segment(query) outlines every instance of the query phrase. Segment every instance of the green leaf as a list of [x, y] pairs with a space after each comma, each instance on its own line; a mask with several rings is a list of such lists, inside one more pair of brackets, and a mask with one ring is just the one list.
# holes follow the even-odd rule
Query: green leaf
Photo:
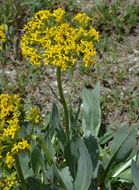
[[125, 162], [121, 164], [122, 163], [117, 164], [119, 165], [117, 166], [113, 169], [111, 173], [112, 173], [112, 177], [118, 177], [122, 174], [123, 174], [125, 170], [127, 170], [130, 166], [131, 168], [131, 163], [133, 158], [134, 161], [136, 159], [136, 155], [135, 154], [134, 158], [132, 154], [132, 158], [128, 160]]
[[104, 181], [106, 178], [111, 169], [117, 164], [121, 162], [126, 160], [130, 154], [132, 152], [133, 148], [136, 138], [136, 129], [135, 131], [136, 126], [134, 127], [133, 127], [129, 130], [126, 129], [128, 128], [123, 128], [119, 129], [116, 133], [113, 141], [111, 147], [111, 152], [112, 156], [111, 157], [107, 163], [103, 173], [102, 172], [99, 178], [99, 184], [104, 183]]
[[37, 190], [35, 189], [40, 190], [40, 184], [39, 180], [36, 179], [32, 177], [30, 177], [27, 179], [27, 183], [30, 190]]
[[52, 166], [53, 165], [55, 161], [53, 157], [52, 158], [52, 154], [49, 149], [43, 138], [39, 135], [37, 134], [33, 134], [32, 137], [34, 140], [37, 139], [39, 140], [41, 146], [45, 156], [50, 166]]
[[98, 190], [97, 183], [94, 181], [92, 181], [90, 186], [88, 190]]
[[78, 165], [79, 155], [79, 149], [78, 145], [79, 137], [75, 137], [77, 138], [72, 138], [70, 142], [69, 142], [65, 148], [64, 152], [66, 160], [67, 165], [68, 165], [73, 178], [74, 180], [76, 175]]
[[38, 168], [39, 162], [39, 158], [38, 160], [39, 156], [38, 148], [35, 147], [32, 151], [31, 154], [31, 160], [32, 168], [36, 176], [38, 175], [39, 171], [39, 166]]
[[84, 141], [89, 154], [91, 158], [93, 167], [93, 170], [94, 172], [98, 163], [99, 157], [99, 149], [97, 139], [96, 137], [92, 135], [90, 131], [89, 130], [87, 131], [86, 132], [84, 136]]
[[80, 111], [80, 109], [82, 101], [83, 100], [79, 99], [79, 103], [78, 108], [76, 113], [74, 115], [72, 109], [69, 110], [69, 115], [70, 127], [71, 133], [73, 136], [78, 134], [80, 124], [79, 126], [78, 121], [78, 119]]
[[74, 189], [77, 190], [88, 190], [89, 187], [92, 181], [93, 175], [93, 168], [91, 158], [85, 145], [83, 141], [79, 137], [78, 142], [79, 151], [80, 155], [78, 163], [78, 168], [75, 181], [74, 184]]
[[53, 162], [55, 162], [55, 158], [54, 160], [56, 152], [56, 151], [52, 143], [50, 138], [48, 137], [50, 136], [46, 137], [45, 136], [44, 141], [47, 147], [49, 147], [49, 153], [51, 154], [51, 158], [53, 158]]
[[132, 190], [138, 190], [135, 185], [132, 187]]
[[44, 160], [44, 159], [38, 147], [35, 147], [32, 152], [31, 155], [31, 159], [32, 167], [34, 171], [36, 177], [38, 177], [40, 171], [40, 167], [43, 175], [44, 184], [45, 182], [46, 184], [46, 169], [45, 171], [46, 166]]
[[131, 166], [132, 175], [133, 181], [135, 185], [137, 188], [138, 190], [139, 188], [139, 168], [133, 159]]
[[27, 151], [19, 154], [18, 155], [20, 162], [22, 170], [24, 177], [25, 178], [32, 176], [33, 176], [33, 172], [32, 169], [29, 168], [29, 152]]
[[58, 109], [55, 103], [53, 103], [52, 112], [50, 119], [50, 123], [49, 126], [50, 124], [49, 129], [49, 136], [52, 137], [54, 132], [57, 127], [58, 129], [60, 125], [61, 127], [61, 123]]
[[99, 144], [102, 144], [100, 145], [106, 144], [109, 140], [113, 138], [113, 133], [111, 128], [109, 127], [111, 126], [106, 126], [106, 127], [102, 125], [101, 126], [102, 130], [106, 130], [105, 132], [103, 131], [102, 132], [100, 128], [99, 137]]
[[128, 131], [126, 127], [124, 127], [120, 129], [116, 132], [113, 142], [112, 140], [111, 151], [112, 155], [114, 155], [114, 161], [116, 164], [121, 162], [125, 160], [130, 154], [132, 150], [135, 143], [136, 135], [136, 130], [133, 128], [129, 130]]
[[28, 189], [31, 190], [52, 190], [50, 187], [50, 186], [43, 184], [41, 184], [41, 182], [39, 180], [32, 177], [30, 177], [27, 179]]
[[66, 190], [73, 190], [73, 179], [71, 175], [68, 167], [66, 167], [60, 171], [58, 171], [59, 175], [64, 186]]
[[83, 90], [82, 96], [83, 104], [82, 102], [83, 116], [83, 123], [82, 123], [84, 131], [87, 129], [89, 129], [92, 133], [93, 135], [98, 136], [101, 121], [101, 117], [100, 102], [100, 98], [99, 100], [100, 92], [100, 82], [97, 82], [96, 86], [95, 87], [92, 91], [90, 91], [86, 89]]
[[50, 166], [52, 166], [54, 163], [54, 158], [53, 158], [51, 153], [48, 147], [47, 146], [47, 145], [44, 140], [40, 137], [39, 137], [42, 148], [44, 152], [46, 158]]
[[133, 183], [131, 173], [131, 168], [129, 168], [127, 169], [119, 175], [118, 176], [118, 181], [130, 183]]
[[53, 135], [56, 130], [59, 139], [62, 143], [64, 146], [66, 143], [66, 137], [64, 131], [61, 126], [61, 124], [59, 112], [57, 107], [55, 103], [53, 103], [52, 113], [51, 115], [49, 127], [49, 137], [53, 138], [52, 137]]

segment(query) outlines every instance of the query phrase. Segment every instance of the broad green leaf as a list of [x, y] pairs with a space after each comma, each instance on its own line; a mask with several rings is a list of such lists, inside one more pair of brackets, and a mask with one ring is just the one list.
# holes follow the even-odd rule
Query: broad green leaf
[[115, 135], [114, 139], [111, 146], [111, 152], [112, 156], [111, 157], [106, 165], [106, 166], [103, 173], [101, 173], [99, 180], [100, 185], [106, 178], [109, 172], [111, 173], [110, 169], [114, 167], [117, 164], [121, 162], [126, 160], [130, 154], [132, 152], [133, 148], [136, 138], [136, 129], [135, 131], [136, 126], [129, 130], [125, 129], [127, 128], [122, 128], [117, 131]]
[[47, 146], [47, 145], [44, 140], [45, 139], [42, 139], [39, 135], [40, 142], [43, 150], [46, 158], [50, 166], [54, 164], [54, 158], [53, 158], [51, 153], [48, 147]]
[[60, 171], [58, 171], [60, 177], [63, 184], [65, 188], [63, 189], [68, 190], [73, 190], [73, 179], [71, 175], [68, 167], [66, 167]]
[[74, 189], [77, 190], [88, 190], [88, 188], [89, 188], [92, 181], [93, 175], [93, 168], [91, 158], [86, 147], [84, 143], [80, 138], [78, 141], [78, 142], [80, 157], [79, 156], [78, 167], [76, 177], [74, 184]]
[[132, 175], [133, 181], [137, 189], [139, 190], [139, 168], [133, 159], [131, 166]]
[[50, 187], [50, 186], [43, 184], [41, 184], [41, 182], [39, 180], [32, 177], [30, 177], [27, 179], [28, 189], [31, 190], [52, 190]]
[[39, 161], [40, 165], [41, 165], [41, 169], [43, 176], [43, 181], [45, 184], [47, 180], [46, 171], [46, 166], [43, 155], [38, 148], [39, 154], [39, 159], [38, 157]]
[[99, 97], [100, 95], [100, 82], [98, 82], [95, 87], [92, 91], [85, 89], [83, 90], [82, 94], [82, 98], [83, 104], [82, 102], [83, 116], [83, 121], [82, 126], [83, 124], [83, 130], [89, 129], [92, 133], [93, 135], [98, 136], [101, 120], [101, 114], [100, 105], [100, 101]]
[[131, 168], [129, 168], [127, 169], [119, 175], [118, 176], [118, 181], [130, 183], [134, 183], [133, 182], [131, 174]]
[[114, 161], [116, 164], [121, 162], [125, 160], [130, 154], [132, 150], [135, 143], [136, 136], [136, 132], [135, 128], [133, 128], [129, 130], [126, 130], [128, 129], [124, 127], [120, 129], [116, 132], [113, 142], [112, 140], [111, 151], [112, 155], [114, 155]]
[[65, 148], [64, 155], [65, 153], [66, 162], [69, 167], [69, 169], [74, 180], [76, 175], [78, 163], [79, 157], [79, 147], [78, 145], [79, 137], [75, 137], [77, 138], [72, 138], [70, 142], [69, 142]]
[[57, 107], [55, 103], [53, 103], [52, 113], [50, 118], [49, 129], [49, 137], [53, 138], [52, 137], [55, 131], [57, 132], [57, 135], [59, 139], [63, 144], [64, 146], [66, 142], [66, 137], [64, 131], [61, 126], [61, 124], [59, 112]]
[[94, 181], [92, 181], [90, 186], [88, 190], [98, 190], [97, 183]]
[[35, 147], [32, 151], [31, 154], [31, 160], [32, 168], [36, 176], [37, 176], [39, 172], [39, 167], [40, 169], [39, 164], [39, 158], [38, 160], [39, 156], [39, 153], [38, 148]]
[[32, 169], [29, 168], [29, 160], [30, 162], [29, 157], [29, 152], [27, 151], [19, 154], [18, 155], [19, 159], [22, 170], [24, 177], [25, 178], [32, 176], [33, 176], [33, 172]]
[[61, 123], [58, 109], [55, 103], [53, 103], [52, 112], [50, 119], [49, 128], [49, 136], [52, 137], [54, 132], [57, 127], [58, 129], [60, 125], [61, 127]]
[[109, 180], [105, 185], [105, 189], [110, 190], [112, 190], [111, 183]]
[[73, 178], [71, 176], [70, 172], [68, 167], [65, 168], [60, 170], [56, 165], [54, 166], [53, 166], [48, 170], [47, 174], [51, 184], [52, 185], [54, 190], [67, 190], [71, 188], [71, 190], [72, 190], [73, 186], [72, 188], [73, 184], [72, 185]]
[[45, 182], [46, 184], [46, 169], [45, 171], [46, 166], [44, 160], [44, 159], [38, 147], [35, 147], [31, 154], [32, 167], [37, 178], [40, 170], [40, 167], [43, 175], [44, 184]]
[[27, 183], [30, 190], [37, 190], [35, 189], [40, 190], [40, 182], [36, 179], [32, 177], [30, 177], [27, 179]]
[[[99, 144], [104, 145], [102, 144], [106, 144], [109, 140], [113, 138], [113, 134], [112, 130], [110, 126], [103, 126], [102, 124], [99, 134]], [[104, 131], [105, 129], [105, 133]]]
[[49, 152], [51, 155], [52, 160], [53, 158], [53, 162], [55, 162], [55, 155], [56, 153], [53, 145], [50, 138], [48, 137], [50, 136], [46, 137], [45, 136], [44, 141], [47, 147], [49, 147]]
[[132, 187], [132, 190], [138, 190], [135, 185]]
[[45, 129], [49, 126], [50, 118], [50, 113], [49, 112], [45, 114], [44, 120], [44, 124], [43, 129]]
[[122, 164], [119, 163], [119, 166], [116, 166], [116, 168], [112, 170], [113, 175], [111, 176], [113, 177], [117, 177], [123, 173], [124, 173], [124, 171], [128, 169], [130, 166], [131, 168], [131, 164], [132, 160], [135, 160], [136, 158], [136, 154], [134, 157], [132, 154], [132, 158], [128, 160]]
[[81, 104], [82, 100], [80, 99], [79, 98], [79, 103], [78, 107], [77, 112], [73, 114], [73, 112], [71, 108], [69, 111], [69, 125], [70, 123], [69, 127], [70, 125], [70, 130], [71, 130], [70, 134], [74, 136], [75, 135], [77, 135], [79, 130], [80, 124], [78, 124], [78, 119], [80, 111]]
[[39, 140], [41, 146], [45, 156], [50, 166], [52, 166], [54, 163], [54, 158], [53, 158], [51, 153], [47, 145], [44, 140], [41, 136], [37, 134], [33, 134], [32, 137], [34, 140], [37, 139]]
[[29, 135], [31, 128], [32, 125], [31, 122], [25, 121], [22, 125], [21, 131], [19, 135], [20, 138], [29, 136]]
[[91, 158], [93, 167], [93, 170], [94, 172], [98, 163], [99, 157], [99, 149], [97, 139], [96, 137], [92, 135], [92, 133], [88, 130], [87, 130], [84, 136], [84, 142], [85, 144], [89, 154]]

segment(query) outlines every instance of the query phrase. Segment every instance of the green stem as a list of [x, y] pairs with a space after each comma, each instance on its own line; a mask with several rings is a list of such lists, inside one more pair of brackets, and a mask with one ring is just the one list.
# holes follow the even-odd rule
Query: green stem
[[66, 125], [66, 131], [67, 141], [69, 141], [69, 122], [68, 111], [66, 102], [64, 97], [62, 85], [61, 78], [61, 67], [57, 67], [57, 79], [58, 85], [59, 93], [61, 100], [64, 110], [64, 114]]
[[15, 159], [16, 167], [19, 178], [21, 181], [22, 186], [22, 190], [27, 190], [27, 188], [24, 178], [22, 170], [18, 156], [19, 155], [15, 155]]

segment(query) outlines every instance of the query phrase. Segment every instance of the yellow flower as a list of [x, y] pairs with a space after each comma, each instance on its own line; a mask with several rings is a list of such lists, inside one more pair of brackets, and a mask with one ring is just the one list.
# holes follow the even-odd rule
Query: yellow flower
[[0, 25], [0, 51], [2, 48], [2, 46], [1, 46], [3, 42], [7, 41], [6, 40], [5, 34], [6, 28], [4, 25]]
[[22, 139], [23, 140], [17, 143], [18, 144], [15, 143], [11, 151], [11, 152], [15, 154], [20, 152], [26, 149], [31, 149], [31, 146], [28, 144], [27, 139], [26, 141], [23, 137]]
[[15, 159], [11, 156], [9, 152], [8, 152], [6, 156], [6, 163], [8, 167], [9, 168], [13, 166], [14, 166]]
[[58, 9], [53, 11], [53, 15], [55, 18], [56, 22], [60, 22], [62, 20], [65, 13], [65, 11], [60, 8], [58, 8]]
[[4, 171], [0, 179], [0, 186], [2, 190], [10, 190], [11, 189], [13, 185], [17, 184], [17, 178], [16, 180], [17, 176], [16, 178], [17, 174], [18, 173], [14, 172], [9, 176], [6, 175]]
[[89, 17], [88, 17], [86, 13], [79, 13], [72, 19], [74, 20], [80, 25], [84, 27], [86, 27], [89, 23], [89, 22], [93, 20]]
[[[92, 27], [86, 27], [91, 23], [92, 19], [88, 17], [86, 13], [79, 13], [71, 20], [76, 22], [80, 25], [78, 27], [72, 26], [70, 22], [65, 22], [64, 15], [65, 17], [65, 11], [59, 8], [51, 13], [47, 10], [42, 10], [35, 14], [31, 21], [24, 27], [25, 31], [25, 35], [22, 38], [21, 42], [21, 46], [23, 57], [29, 61], [29, 63], [35, 66], [40, 66], [41, 64], [48, 65], [48, 64], [53, 65], [57, 67], [61, 67], [61, 70], [65, 70], [74, 66], [77, 62], [77, 58], [81, 59], [85, 62], [85, 66], [92, 65], [96, 63], [96, 51], [92, 41], [99, 41], [100, 34]], [[81, 42], [84, 41], [84, 44]]]
[[20, 142], [17, 144], [21, 147], [19, 148], [23, 150], [26, 149], [31, 149], [30, 145], [28, 144], [27, 139], [26, 141], [23, 137], [22, 139], [22, 142]]
[[15, 143], [11, 151], [11, 153], [18, 153], [20, 149], [20, 148], [19, 144], [17, 144]]
[[30, 107], [30, 110], [28, 115], [27, 120], [33, 121], [34, 123], [38, 123], [42, 121], [42, 119], [39, 108], [35, 107], [35, 108]]
[[94, 38], [94, 40], [98, 41], [99, 43], [99, 39], [100, 37], [99, 32], [97, 32], [91, 25], [90, 28], [89, 32], [88, 32], [90, 36]]

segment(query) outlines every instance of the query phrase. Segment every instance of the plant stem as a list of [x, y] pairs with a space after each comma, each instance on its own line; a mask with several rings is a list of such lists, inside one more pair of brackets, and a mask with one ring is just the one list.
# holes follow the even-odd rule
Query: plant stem
[[24, 178], [22, 170], [19, 159], [17, 154], [16, 153], [15, 158], [16, 167], [19, 178], [21, 181], [22, 186], [22, 190], [27, 190], [27, 188]]
[[69, 141], [69, 122], [68, 111], [66, 102], [64, 97], [62, 85], [61, 78], [61, 67], [57, 67], [57, 79], [58, 85], [59, 93], [61, 100], [64, 110], [64, 114], [66, 125], [66, 131], [67, 141]]

